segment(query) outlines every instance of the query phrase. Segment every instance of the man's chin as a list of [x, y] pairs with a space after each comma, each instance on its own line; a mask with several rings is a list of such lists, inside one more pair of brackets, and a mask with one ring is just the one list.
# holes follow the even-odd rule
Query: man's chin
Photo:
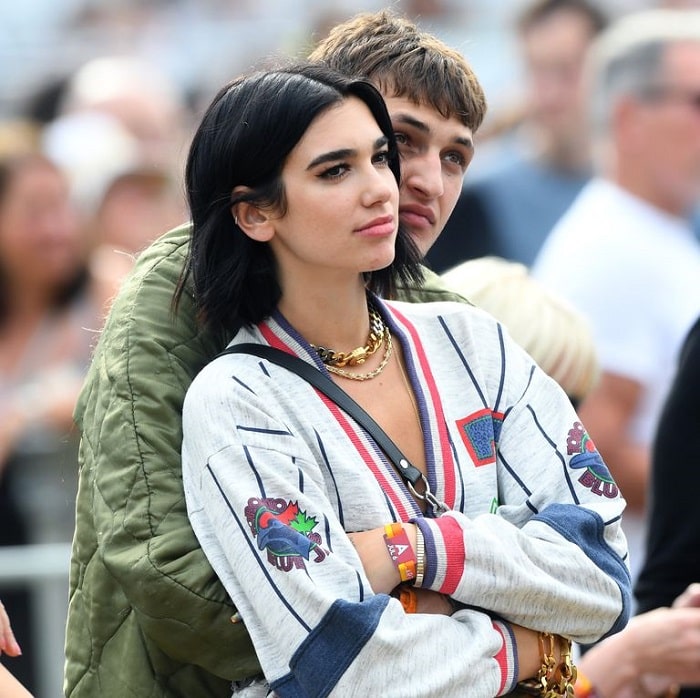
[[438, 236], [432, 229], [430, 230], [424, 228], [417, 230], [404, 226], [414, 242], [419, 251], [421, 258], [425, 257], [432, 246], [435, 242]]

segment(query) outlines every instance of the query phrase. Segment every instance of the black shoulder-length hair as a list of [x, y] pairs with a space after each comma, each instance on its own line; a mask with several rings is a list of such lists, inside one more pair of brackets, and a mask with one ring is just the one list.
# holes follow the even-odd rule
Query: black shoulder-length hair
[[[245, 324], [257, 324], [273, 312], [281, 295], [275, 261], [269, 244], [250, 239], [235, 223], [232, 207], [243, 200], [262, 207], [275, 207], [284, 214], [286, 203], [281, 173], [287, 157], [316, 118], [330, 107], [350, 97], [357, 97], [366, 104], [389, 141], [390, 167], [398, 183], [400, 179], [398, 152], [389, 115], [380, 93], [367, 81], [349, 78], [323, 65], [305, 62], [241, 77], [222, 88], [206, 111], [193, 139], [188, 156], [185, 175], [192, 229], [188, 258], [175, 295], [176, 306], [184, 290], [186, 281], [191, 275], [199, 320], [209, 325], [234, 330]], [[366, 274], [367, 289], [384, 297], [391, 297], [395, 290], [395, 280], [418, 283], [422, 280], [419, 253], [407, 233], [400, 229], [397, 237], [395, 260], [387, 268]], [[250, 190], [233, 195], [233, 189], [243, 184]]]

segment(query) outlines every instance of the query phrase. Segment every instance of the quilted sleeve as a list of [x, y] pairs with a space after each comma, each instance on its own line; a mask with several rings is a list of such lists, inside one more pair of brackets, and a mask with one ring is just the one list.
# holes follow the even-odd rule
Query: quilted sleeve
[[[92, 471], [89, 477], [80, 477], [92, 490], [80, 494], [84, 503], [89, 496], [97, 539], [97, 553], [130, 605], [123, 613], [133, 611], [146, 638], [171, 659], [195, 665], [230, 681], [259, 673], [259, 666], [244, 626], [230, 622], [235, 609], [199, 547], [187, 517], [181, 474], [181, 411], [185, 392], [198, 370], [226, 345], [226, 337], [203, 332], [195, 325], [192, 296], [186, 295], [176, 316], [171, 309], [171, 299], [185, 256], [189, 228], [184, 226], [164, 236], [144, 253], [116, 299], [102, 335], [75, 415], [84, 440], [82, 469]], [[105, 600], [94, 599], [93, 607], [105, 606]]]

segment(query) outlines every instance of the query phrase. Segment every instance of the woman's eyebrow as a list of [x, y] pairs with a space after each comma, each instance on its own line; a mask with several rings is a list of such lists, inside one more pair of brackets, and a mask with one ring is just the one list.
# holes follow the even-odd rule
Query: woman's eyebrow
[[[348, 148], [329, 151], [318, 156], [310, 162], [306, 169], [309, 170], [323, 163], [350, 158], [357, 156], [358, 151], [355, 149], [350, 149]], [[373, 148], [375, 151], [388, 143], [388, 137], [383, 135], [374, 141]]]

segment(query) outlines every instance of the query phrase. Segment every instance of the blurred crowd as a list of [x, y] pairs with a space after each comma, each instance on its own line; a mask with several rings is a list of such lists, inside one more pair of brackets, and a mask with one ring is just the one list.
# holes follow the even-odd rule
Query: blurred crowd
[[[187, 219], [182, 188], [183, 160], [200, 107], [223, 82], [268, 56], [302, 54], [335, 23], [361, 10], [377, 10], [385, 4], [374, 0], [323, 2], [309, 0], [87, 1], [29, 0], [0, 7], [0, 54], [7, 69], [0, 78], [0, 498], [0, 546], [71, 540], [77, 469], [77, 442], [71, 415], [92, 348], [112, 299], [137, 254], [155, 237]], [[391, 4], [465, 53], [485, 86], [490, 113], [477, 142], [476, 156], [452, 222], [427, 259], [437, 271], [478, 256], [497, 255], [532, 267], [551, 230], [594, 174], [594, 148], [584, 119], [583, 68], [589, 44], [609, 19], [633, 10], [656, 6], [700, 6], [697, 2], [600, 1], [599, 13], [560, 15], [541, 22], [526, 18], [526, 0], [493, 3], [480, 0], [399, 0]], [[23, 589], [0, 590], [26, 657], [12, 665], [13, 672], [32, 690], [31, 599]], [[649, 442], [657, 412], [650, 412], [638, 444], [639, 477], [630, 479], [631, 506], [643, 532]], [[592, 411], [589, 429], [617, 477], [627, 478], [627, 469], [615, 473], [615, 459], [626, 460], [612, 446], [621, 436], [598, 426]], [[627, 423], [609, 422], [628, 434]]]

